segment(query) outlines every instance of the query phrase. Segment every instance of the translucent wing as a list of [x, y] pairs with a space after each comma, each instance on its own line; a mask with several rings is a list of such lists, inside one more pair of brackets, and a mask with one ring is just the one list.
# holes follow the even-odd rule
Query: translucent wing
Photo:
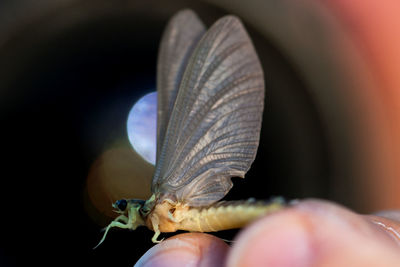
[[262, 69], [254, 48], [242, 24], [236, 17], [228, 16], [219, 20], [210, 28], [197, 45], [189, 61], [182, 80], [171, 115], [152, 183], [152, 191], [166, 197], [194, 206], [208, 205], [222, 198], [232, 187], [231, 176], [244, 177], [255, 157], [259, 141], [264, 97], [264, 82]]
[[183, 74], [189, 59], [196, 45], [205, 32], [205, 27], [194, 12], [190, 10], [184, 10], [177, 13], [169, 22], [164, 33], [162, 38], [158, 57], [157, 76], [158, 100], [157, 139], [157, 157], [158, 159], [170, 115]]

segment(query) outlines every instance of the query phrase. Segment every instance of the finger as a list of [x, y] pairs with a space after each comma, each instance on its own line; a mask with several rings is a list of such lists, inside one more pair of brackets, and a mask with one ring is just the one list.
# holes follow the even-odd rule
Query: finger
[[174, 236], [154, 246], [141, 257], [135, 266], [181, 266], [222, 266], [225, 260], [228, 249], [228, 245], [218, 238], [209, 234], [193, 233], [187, 233]]
[[364, 216], [358, 215], [340, 206], [330, 203], [315, 200], [302, 202], [282, 211], [263, 218], [246, 229], [238, 236], [237, 240], [227, 258], [227, 266], [398, 266], [400, 259], [400, 248], [397, 242], [377, 225]]

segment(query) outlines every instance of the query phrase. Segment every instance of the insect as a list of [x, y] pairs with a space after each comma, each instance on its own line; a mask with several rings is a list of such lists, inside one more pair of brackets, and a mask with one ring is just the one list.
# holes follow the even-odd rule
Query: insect
[[153, 194], [148, 200], [120, 199], [112, 205], [120, 215], [106, 227], [104, 235], [99, 244], [103, 242], [109, 230], [116, 227], [134, 230], [143, 224], [155, 232], [152, 241], [156, 243], [161, 232], [173, 232], [179, 230], [209, 232], [242, 227], [249, 222], [265, 214], [279, 209], [283, 206], [280, 200], [269, 203], [250, 201], [220, 201], [232, 187], [231, 177], [243, 177], [254, 160], [259, 142], [264, 99], [264, 80], [262, 68], [249, 36], [239, 19], [233, 16], [225, 16], [213, 24], [208, 31], [193, 11], [183, 10], [174, 15], [168, 24], [162, 38], [159, 53], [157, 72], [158, 104], [157, 139], [157, 160], [151, 188]]

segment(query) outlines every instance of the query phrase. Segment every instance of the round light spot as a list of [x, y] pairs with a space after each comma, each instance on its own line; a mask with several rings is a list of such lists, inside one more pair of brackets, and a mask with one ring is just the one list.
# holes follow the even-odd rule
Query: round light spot
[[157, 126], [156, 121], [157, 117], [157, 94], [155, 91], [144, 96], [137, 101], [132, 108], [129, 113], [127, 123], [127, 127], [128, 137], [131, 144], [137, 153], [143, 157], [146, 161], [154, 165], [156, 158], [156, 132]]

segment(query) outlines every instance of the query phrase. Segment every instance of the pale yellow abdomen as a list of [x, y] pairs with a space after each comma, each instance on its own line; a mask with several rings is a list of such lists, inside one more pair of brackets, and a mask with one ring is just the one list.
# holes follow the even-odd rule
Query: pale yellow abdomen
[[175, 224], [177, 230], [182, 230], [200, 232], [210, 232], [238, 228], [242, 227], [260, 217], [269, 213], [283, 208], [282, 201], [277, 200], [270, 203], [249, 201], [243, 201], [219, 202], [209, 207], [203, 208], [190, 208], [187, 210], [176, 210], [174, 217], [178, 220]]

